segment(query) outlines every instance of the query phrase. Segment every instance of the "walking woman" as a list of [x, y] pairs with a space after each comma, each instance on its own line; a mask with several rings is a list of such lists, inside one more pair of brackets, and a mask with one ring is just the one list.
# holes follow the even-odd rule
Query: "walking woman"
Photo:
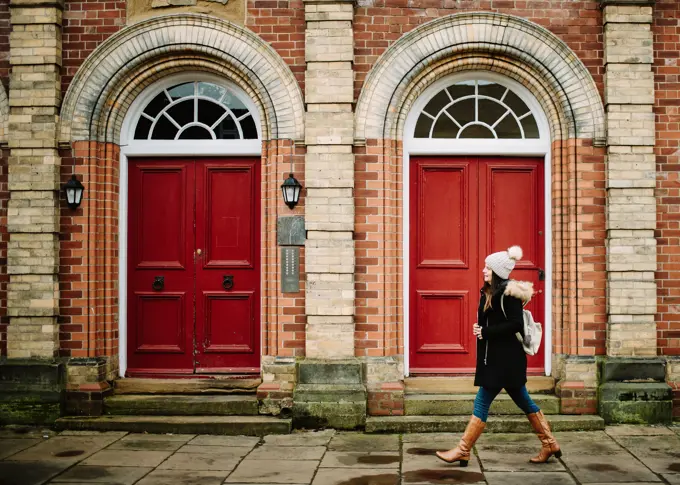
[[484, 429], [492, 402], [502, 389], [506, 390], [515, 403], [527, 416], [542, 445], [539, 455], [530, 459], [531, 463], [545, 463], [553, 455], [559, 458], [561, 454], [560, 448], [552, 434], [544, 415], [529, 396], [526, 387], [527, 358], [521, 343], [516, 336], [517, 332], [523, 336], [523, 304], [533, 296], [533, 284], [508, 279], [517, 262], [523, 256], [520, 246], [513, 246], [507, 250], [491, 254], [485, 260], [486, 265], [483, 271], [484, 281], [479, 305], [477, 322], [473, 326], [473, 334], [478, 338], [476, 370], [474, 385], [480, 387], [474, 402], [474, 411], [464, 434], [457, 447], [445, 452], [436, 452], [437, 456], [448, 463], [460, 462], [461, 467], [467, 466], [472, 448]]

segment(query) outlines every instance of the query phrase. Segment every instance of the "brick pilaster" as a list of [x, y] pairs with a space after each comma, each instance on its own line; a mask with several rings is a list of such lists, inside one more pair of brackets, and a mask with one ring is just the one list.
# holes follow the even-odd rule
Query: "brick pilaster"
[[354, 356], [354, 280], [355, 260], [353, 234], [354, 230], [354, 157], [352, 149], [354, 134], [353, 91], [353, 2], [345, 0], [304, 0], [306, 27], [305, 36], [306, 136], [307, 153], [305, 163], [305, 177], [307, 192], [305, 215], [308, 238], [306, 245], [306, 311], [307, 317], [306, 356], [313, 358], [345, 358]]
[[607, 356], [656, 356], [656, 327], [655, 323], [656, 303], [656, 241], [653, 233], [656, 226], [655, 169], [654, 146], [655, 142], [653, 58], [652, 15], [652, 2], [647, 0], [602, 0], [605, 41], [605, 102], [607, 121], [607, 239], [608, 313]]
[[61, 100], [60, 71], [62, 61], [61, 38], [63, 0], [11, 0], [10, 66], [10, 104], [8, 144], [10, 149], [8, 186], [10, 193], [7, 218], [10, 237], [8, 248], [8, 313], [10, 320], [8, 331], [8, 358], [53, 358], [58, 352], [58, 336], [57, 317], [59, 309], [58, 271], [59, 191], [59, 170], [60, 160], [57, 152], [56, 135], [59, 105]]

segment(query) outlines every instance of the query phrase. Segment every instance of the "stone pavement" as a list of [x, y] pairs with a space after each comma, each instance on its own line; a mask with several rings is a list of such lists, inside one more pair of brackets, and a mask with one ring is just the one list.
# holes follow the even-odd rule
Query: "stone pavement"
[[434, 451], [456, 444], [460, 435], [440, 434], [373, 435], [332, 431], [300, 432], [289, 435], [270, 435], [261, 439], [254, 437], [130, 434], [122, 432], [54, 432], [28, 428], [0, 429], [0, 485], [77, 484], [197, 485], [238, 484], [362, 485], [487, 484], [525, 485], [610, 484], [620, 483], [680, 485], [680, 425], [670, 427], [630, 426], [608, 427], [605, 431], [556, 433], [564, 453], [561, 460], [552, 459], [547, 465], [528, 464], [528, 458], [538, 451], [539, 443], [533, 434], [484, 434], [477, 443], [476, 454], [467, 468], [448, 465], [435, 458]]

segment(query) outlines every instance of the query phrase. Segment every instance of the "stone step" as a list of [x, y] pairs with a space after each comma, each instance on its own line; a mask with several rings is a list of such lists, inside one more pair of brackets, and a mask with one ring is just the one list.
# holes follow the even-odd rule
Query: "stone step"
[[[462, 415], [469, 416], [473, 411], [475, 394], [407, 394], [404, 399], [405, 415]], [[507, 394], [499, 394], [490, 408], [490, 414], [499, 415], [522, 415], [523, 413]], [[558, 414], [560, 410], [560, 399], [554, 395], [540, 394], [535, 394], [532, 398], [545, 414]]]
[[60, 430], [117, 431], [163, 434], [167, 433], [180, 434], [240, 435], [261, 436], [272, 434], [288, 434], [291, 430], [291, 419], [283, 419], [265, 416], [103, 416], [99, 417], [65, 417], [58, 419], [55, 423], [55, 427]]
[[[365, 429], [367, 433], [404, 433], [447, 432], [463, 433], [469, 421], [469, 416], [390, 416], [388, 417], [368, 417]], [[594, 415], [552, 415], [547, 417], [551, 427], [555, 432], [566, 431], [580, 431], [603, 430], [605, 426], [604, 421], [601, 417]], [[500, 416], [490, 418], [485, 429], [490, 432], [525, 433], [533, 432], [526, 416]]]
[[124, 394], [109, 397], [104, 400], [104, 413], [112, 415], [153, 415], [176, 416], [194, 416], [209, 415], [218, 416], [241, 415], [258, 415], [258, 403], [255, 395], [180, 395], [162, 394], [158, 395], [150, 394]]
[[[476, 394], [478, 388], [474, 384], [474, 376], [449, 376], [447, 377], [409, 377], [404, 380], [405, 390], [405, 394]], [[554, 393], [555, 385], [555, 378], [548, 376], [528, 376], [526, 385], [530, 394], [542, 393], [545, 394], [550, 394]]]
[[255, 393], [258, 387], [262, 382], [260, 378], [235, 378], [231, 376], [213, 376], [209, 377], [180, 379], [140, 378], [122, 378], [114, 381], [115, 395], [128, 394], [244, 394]]

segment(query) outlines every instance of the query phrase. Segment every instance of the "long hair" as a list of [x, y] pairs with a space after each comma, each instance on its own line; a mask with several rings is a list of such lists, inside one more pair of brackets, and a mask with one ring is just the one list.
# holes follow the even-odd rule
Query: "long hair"
[[491, 282], [485, 282], [483, 288], [485, 298], [484, 311], [487, 311], [491, 306], [492, 296], [499, 290], [501, 286], [506, 280], [499, 277], [495, 272], [491, 271]]

